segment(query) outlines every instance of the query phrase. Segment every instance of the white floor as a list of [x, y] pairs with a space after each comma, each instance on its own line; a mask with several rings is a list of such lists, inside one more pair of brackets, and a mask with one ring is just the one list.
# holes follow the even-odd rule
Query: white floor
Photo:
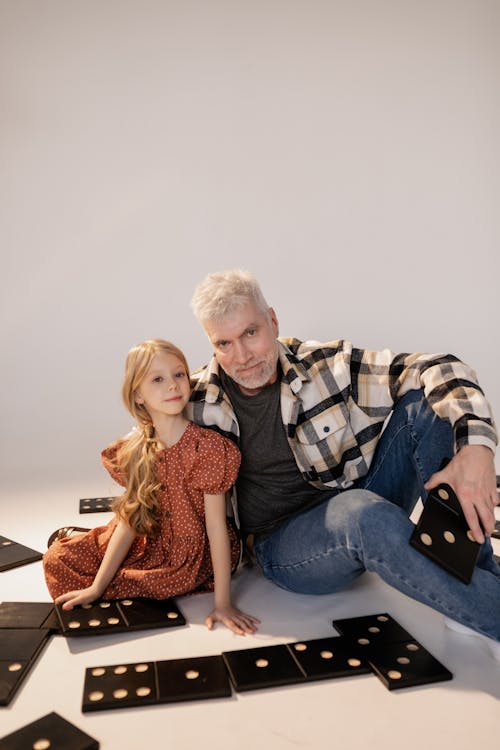
[[[234, 587], [237, 603], [263, 621], [256, 636], [240, 638], [221, 627], [209, 633], [202, 623], [211, 605], [210, 595], [180, 598], [178, 602], [189, 623], [180, 629], [68, 640], [60, 636], [53, 637], [9, 706], [0, 709], [0, 737], [54, 710], [100, 741], [101, 750], [136, 750], [139, 746], [182, 749], [209, 746], [242, 750], [260, 748], [361, 748], [442, 750], [443, 746], [464, 750], [484, 742], [497, 744], [500, 727], [500, 662], [493, 661], [478, 641], [446, 630], [441, 616], [392, 590], [369, 574], [347, 593], [312, 598], [285, 592], [265, 581], [256, 569], [245, 570], [236, 577]], [[232, 698], [83, 714], [81, 710], [84, 670], [89, 666], [214, 654], [227, 650], [329, 636], [333, 633], [331, 619], [388, 611], [454, 673], [453, 681], [406, 690], [390, 692], [372, 675], [232, 695]], [[78, 515], [78, 497], [112, 493], [113, 488], [88, 486], [48, 491], [2, 493], [0, 533], [43, 552], [50, 531], [69, 522], [88, 527], [106, 522], [110, 514]], [[40, 562], [0, 573], [0, 601], [48, 601]]]

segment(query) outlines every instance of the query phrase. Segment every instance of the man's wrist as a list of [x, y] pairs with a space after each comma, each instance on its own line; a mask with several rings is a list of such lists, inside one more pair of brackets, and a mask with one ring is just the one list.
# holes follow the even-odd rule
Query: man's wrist
[[466, 452], [467, 453], [478, 453], [486, 451], [494, 458], [494, 452], [490, 446], [482, 444], [465, 444], [456, 452], [462, 453]]

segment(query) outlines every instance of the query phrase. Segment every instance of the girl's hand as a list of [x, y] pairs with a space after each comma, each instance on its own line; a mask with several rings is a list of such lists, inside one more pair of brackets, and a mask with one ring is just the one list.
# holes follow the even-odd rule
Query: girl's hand
[[230, 604], [222, 607], [215, 607], [207, 617], [205, 623], [209, 630], [213, 629], [214, 625], [217, 621], [221, 622], [237, 635], [251, 634], [255, 632], [260, 620], [252, 616], [242, 612]]
[[63, 594], [55, 599], [55, 604], [62, 605], [62, 610], [70, 610], [77, 605], [89, 604], [99, 598], [100, 594], [93, 586], [91, 586], [84, 589], [67, 592]]

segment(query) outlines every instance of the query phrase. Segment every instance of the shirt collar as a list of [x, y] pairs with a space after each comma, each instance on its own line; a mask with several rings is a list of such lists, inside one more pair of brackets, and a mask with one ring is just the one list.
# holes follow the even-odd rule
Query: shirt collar
[[304, 365], [284, 342], [278, 339], [278, 344], [279, 358], [283, 374], [283, 380], [285, 380], [294, 394], [298, 393], [301, 389], [304, 382], [308, 382], [310, 378]]
[[218, 363], [214, 355], [209, 363], [204, 374], [204, 378], [206, 385], [206, 390], [204, 399], [208, 403], [216, 403], [222, 401], [224, 395], [222, 390]]

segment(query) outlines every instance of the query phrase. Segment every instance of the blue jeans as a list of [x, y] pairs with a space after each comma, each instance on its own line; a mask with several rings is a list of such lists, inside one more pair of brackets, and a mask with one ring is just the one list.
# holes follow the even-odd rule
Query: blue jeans
[[369, 473], [352, 488], [341, 492], [308, 511], [289, 520], [273, 533], [255, 544], [256, 556], [265, 576], [282, 588], [299, 593], [325, 594], [343, 590], [365, 571], [375, 572], [387, 583], [399, 591], [484, 635], [500, 640], [500, 568], [494, 560], [490, 539], [484, 543], [470, 585], [463, 584], [409, 545], [409, 539], [415, 526], [408, 517], [419, 497], [425, 498], [424, 483], [441, 466], [443, 459], [453, 457], [453, 438], [451, 426], [438, 418], [419, 389], [410, 392], [397, 403], [390, 420], [380, 439]]

